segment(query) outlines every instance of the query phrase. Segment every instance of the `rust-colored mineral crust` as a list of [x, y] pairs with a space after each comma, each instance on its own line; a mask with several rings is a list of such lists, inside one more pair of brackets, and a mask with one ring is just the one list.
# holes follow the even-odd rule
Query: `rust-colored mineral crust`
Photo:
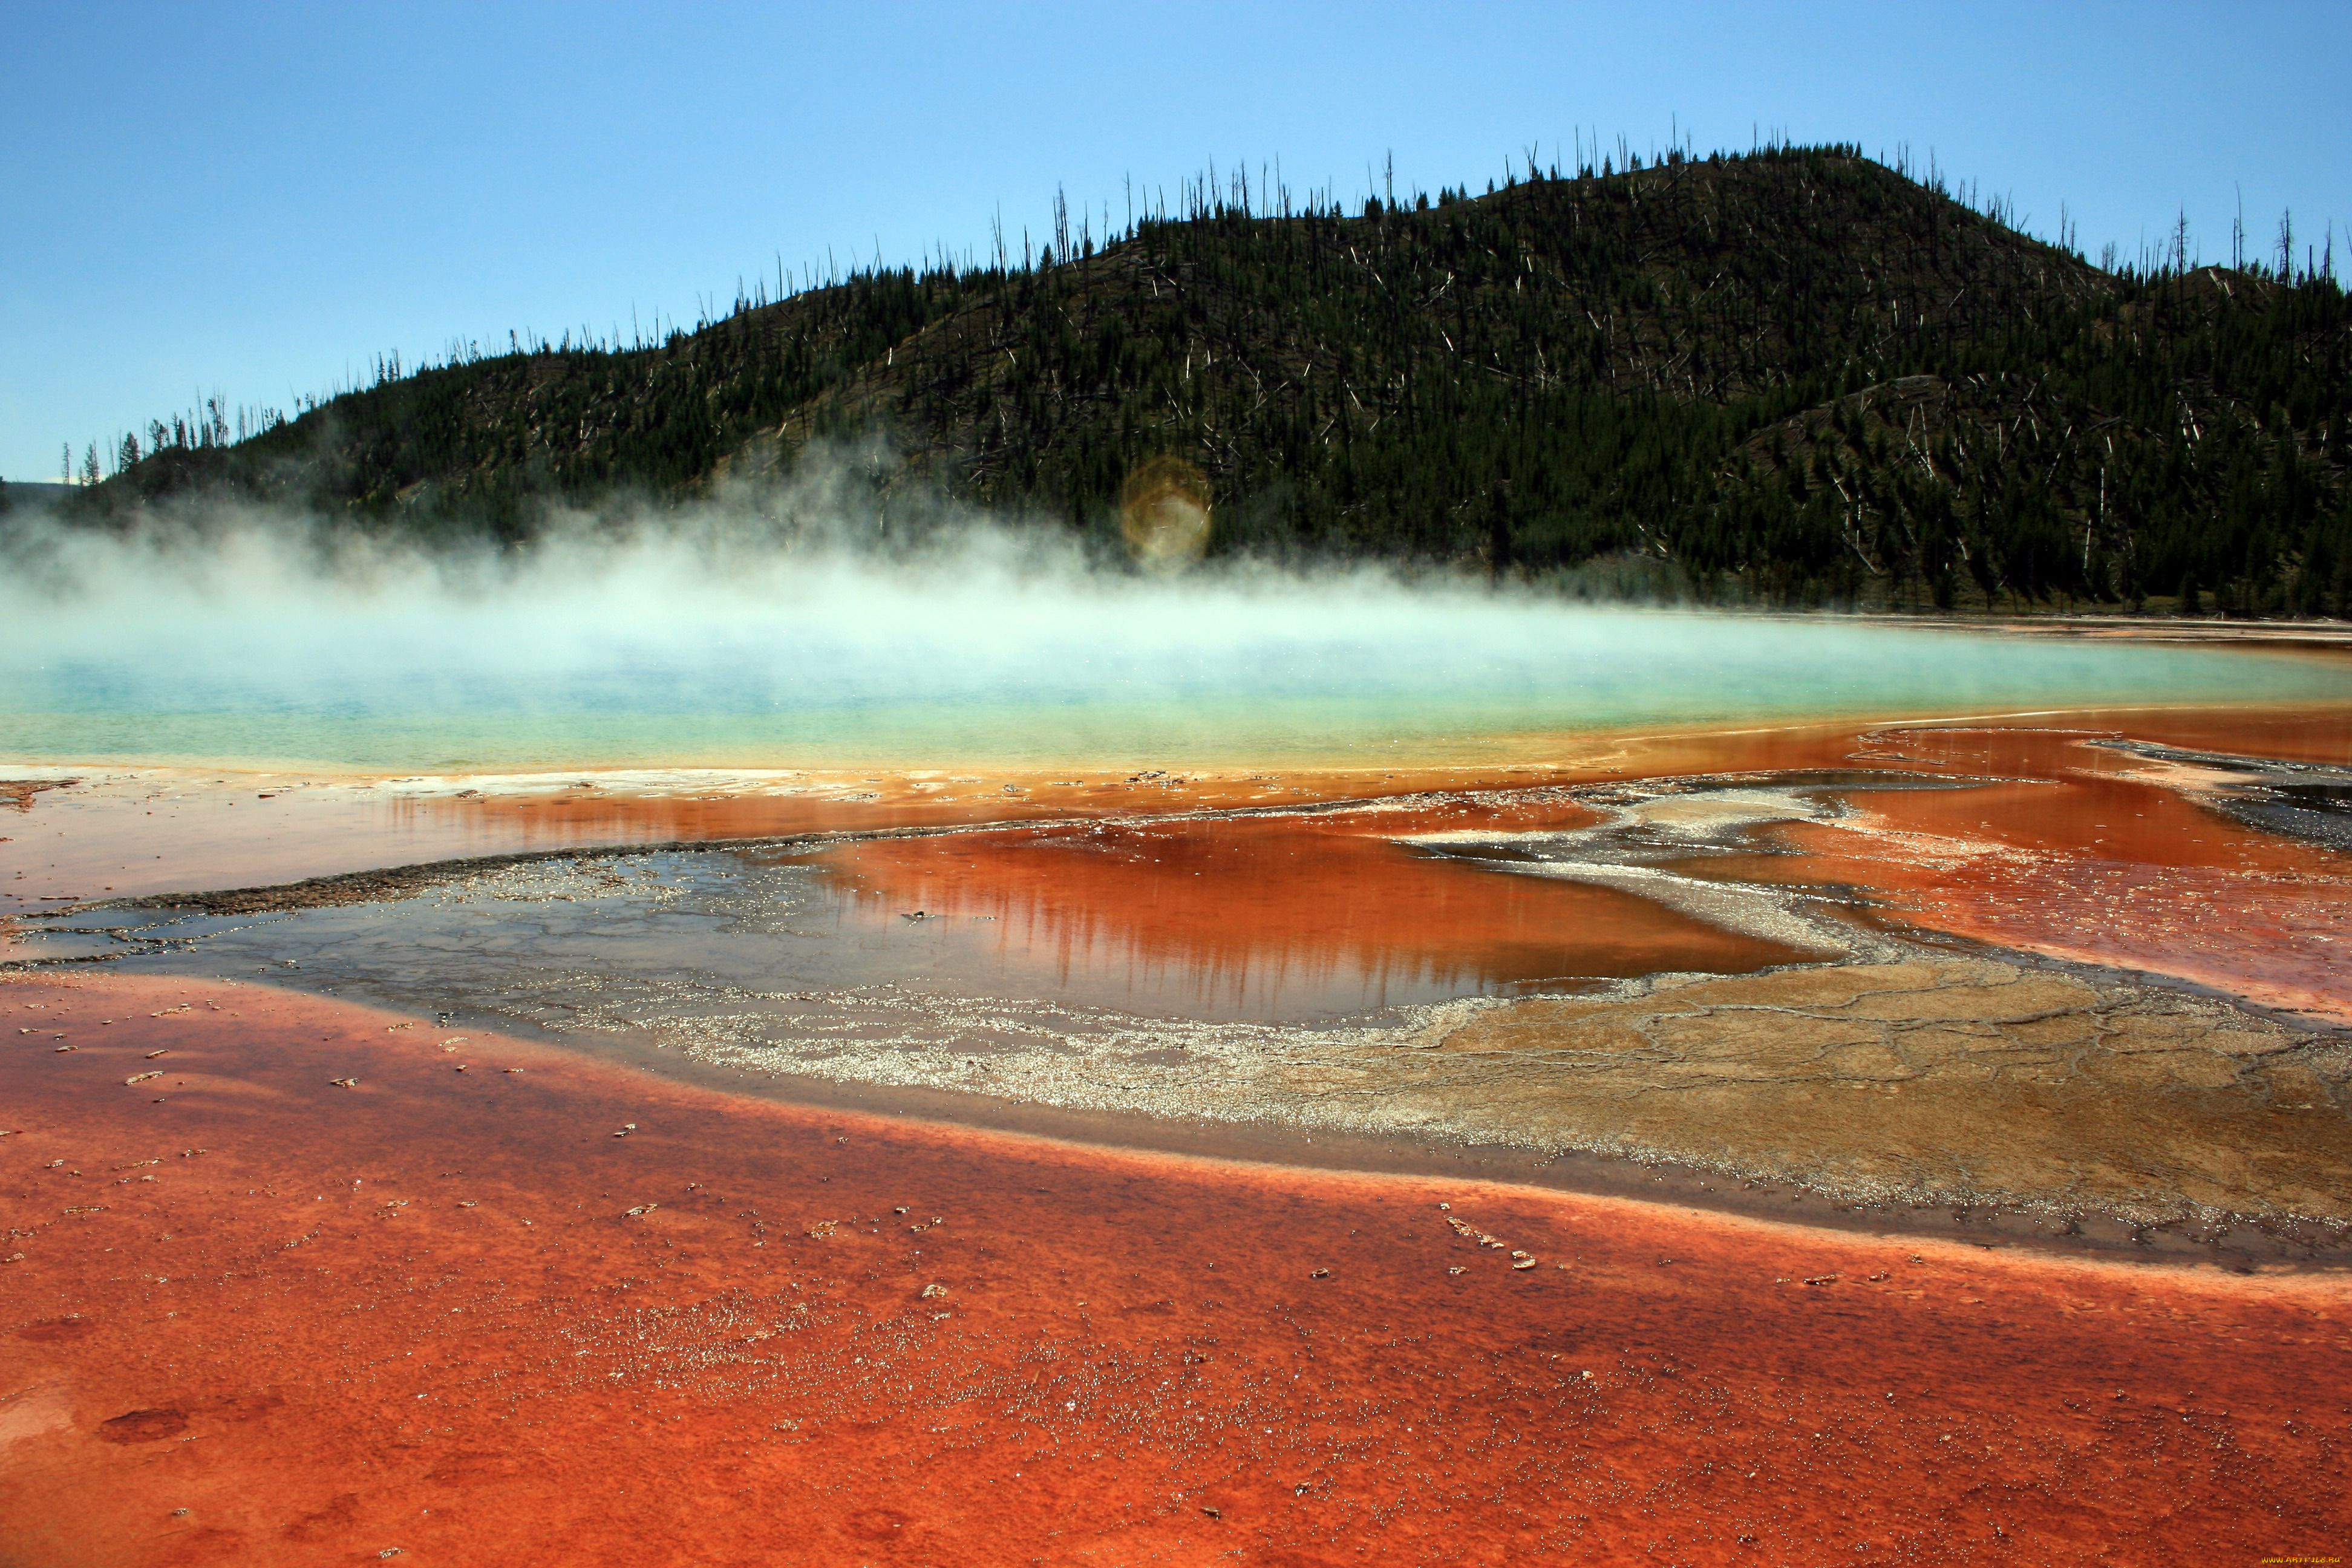
[[1435, 1178], [1332, 1175], [1132, 1154], [785, 1107], [671, 1086], [535, 1046], [265, 989], [109, 975], [0, 981], [0, 1161], [8, 1230], [0, 1294], [0, 1558], [48, 1564], [992, 1563], [1252, 1560], [1297, 1563], [1560, 1561], [2095, 1563], [2334, 1552], [2352, 1528], [2337, 1458], [2352, 1429], [2352, 1299], [2339, 1275], [2231, 1277], [1803, 1230], [1646, 1205]]

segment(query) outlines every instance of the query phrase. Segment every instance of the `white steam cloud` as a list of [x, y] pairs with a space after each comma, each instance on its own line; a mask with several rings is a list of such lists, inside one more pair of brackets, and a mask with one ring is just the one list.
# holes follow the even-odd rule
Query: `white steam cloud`
[[723, 766], [1009, 763], [1124, 765], [1438, 755], [1496, 735], [1838, 712], [1900, 714], [2089, 702], [2348, 694], [2346, 677], [2324, 667], [2201, 652], [1911, 629], [1853, 621], [1577, 607], [1530, 592], [1360, 570], [1310, 573], [1235, 563], [1160, 579], [1099, 565], [1069, 532], [900, 501], [895, 517], [847, 467], [809, 465], [793, 483], [625, 521], [561, 519], [528, 548], [431, 550], [244, 510], [195, 510], [122, 532], [19, 521], [0, 550], [0, 764], [122, 760], [291, 763], [394, 771], [668, 763]]

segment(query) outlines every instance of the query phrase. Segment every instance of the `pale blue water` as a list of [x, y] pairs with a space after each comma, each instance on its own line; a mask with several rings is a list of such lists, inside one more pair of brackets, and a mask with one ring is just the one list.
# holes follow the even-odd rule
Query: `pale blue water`
[[1744, 625], [1741, 648], [1656, 623], [1616, 629], [1620, 641], [1593, 647], [1591, 626], [1534, 628], [1515, 650], [1401, 649], [1374, 641], [1199, 648], [1188, 658], [1040, 647], [1031, 669], [873, 667], [795, 638], [713, 641], [698, 656], [620, 645], [563, 670], [509, 671], [384, 650], [224, 674], [147, 655], [87, 653], [46, 663], [0, 662], [0, 759], [32, 763], [175, 762], [299, 763], [363, 770], [496, 770], [589, 765], [1136, 764], [1423, 756], [1463, 752], [1516, 734], [1851, 714], [1890, 716], [2083, 705], [2352, 698], [2352, 670], [2238, 653], [1888, 630]]
[[146, 572], [132, 588], [53, 595], [0, 590], [12, 631], [0, 645], [0, 764], [198, 762], [403, 772], [635, 765], [1177, 765], [1214, 762], [1472, 758], [1500, 736], [1852, 714], [1884, 717], [2111, 704], [2352, 700], [2352, 663], [2240, 651], [1927, 629], [1846, 620], [1596, 610], [1472, 591], [1418, 591], [1366, 580], [1165, 584], [847, 567], [719, 574], [660, 559], [462, 592], [420, 577], [367, 589], [289, 577], [211, 589]]

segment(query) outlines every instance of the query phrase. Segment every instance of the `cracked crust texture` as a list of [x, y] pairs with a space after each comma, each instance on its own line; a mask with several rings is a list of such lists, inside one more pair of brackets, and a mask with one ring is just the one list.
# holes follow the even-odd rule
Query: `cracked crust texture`
[[1445, 1099], [1497, 1134], [1696, 1163], [1750, 1175], [1806, 1182], [1871, 1200], [2022, 1202], [2165, 1219], [2200, 1211], [2345, 1220], [2352, 1206], [2352, 1045], [2247, 1015], [2221, 1002], [1972, 960], [1869, 964], [1658, 983], [1640, 994], [1597, 999], [1535, 999], [1485, 1011], [1381, 1068], [1394, 1088]]

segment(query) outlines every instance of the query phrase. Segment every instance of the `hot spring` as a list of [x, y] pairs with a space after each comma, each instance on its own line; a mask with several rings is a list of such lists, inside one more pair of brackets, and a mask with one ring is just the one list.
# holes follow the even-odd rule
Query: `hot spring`
[[2352, 698], [2352, 666], [2305, 657], [1837, 619], [1579, 607], [1522, 590], [1240, 569], [1159, 580], [1091, 572], [983, 532], [918, 562], [645, 537], [464, 563], [402, 552], [326, 568], [264, 530], [185, 545], [87, 540], [0, 584], [0, 758], [28, 764], [151, 762], [395, 772], [645, 766], [1102, 765], [1475, 761], [1507, 738], [1636, 728], [2168, 703], [2316, 701]]

